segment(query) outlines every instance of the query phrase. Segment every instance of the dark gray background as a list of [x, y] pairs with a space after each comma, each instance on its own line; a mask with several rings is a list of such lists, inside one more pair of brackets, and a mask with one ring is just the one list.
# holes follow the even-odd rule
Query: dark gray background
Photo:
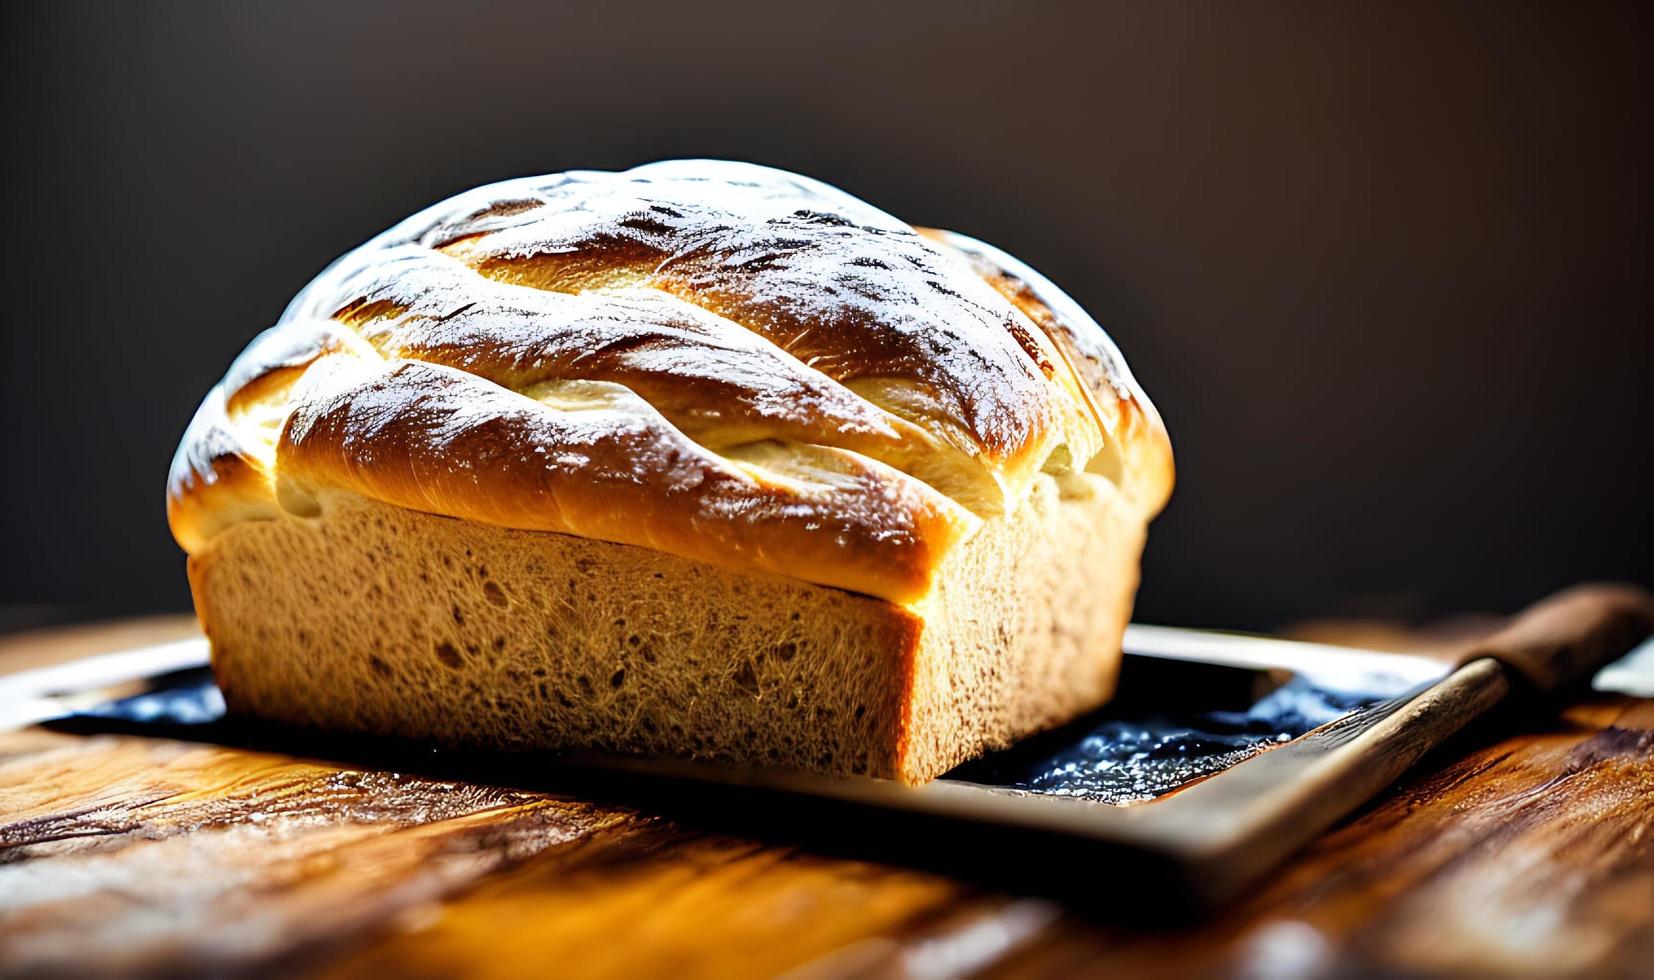
[[330, 258], [419, 206], [468, 186], [507, 176], [701, 154], [751, 159], [820, 176], [915, 222], [953, 227], [1005, 246], [1064, 285], [1108, 326], [1168, 421], [1179, 455], [1180, 489], [1153, 531], [1138, 615], [1145, 620], [1252, 627], [1323, 614], [1504, 610], [1586, 576], [1650, 580], [1651, 392], [1649, 19], [1642, 4], [1103, 5], [566, 3], [369, 5], [333, 1], [272, 4], [5, 4], [3, 75], [4, 275], [0, 599], [11, 621], [187, 606], [181, 558], [165, 530], [161, 492], [169, 454], [198, 400], [241, 346]]

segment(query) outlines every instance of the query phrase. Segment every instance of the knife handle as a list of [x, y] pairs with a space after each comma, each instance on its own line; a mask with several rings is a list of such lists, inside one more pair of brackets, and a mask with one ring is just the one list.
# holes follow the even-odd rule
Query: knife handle
[[1639, 586], [1615, 583], [1595, 583], [1571, 587], [1527, 608], [1502, 629], [1476, 644], [1458, 661], [1461, 666], [1479, 658], [1496, 659], [1536, 692], [1552, 692], [1588, 677], [1636, 647], [1654, 631], [1654, 595]]

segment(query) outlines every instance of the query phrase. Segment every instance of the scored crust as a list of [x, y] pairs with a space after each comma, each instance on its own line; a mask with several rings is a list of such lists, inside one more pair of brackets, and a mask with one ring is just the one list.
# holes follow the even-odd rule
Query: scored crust
[[776, 574], [909, 604], [928, 596], [947, 553], [1017, 507], [1037, 474], [1098, 473], [1117, 485], [1124, 505], [1145, 523], [1170, 493], [1171, 461], [1163, 426], [1103, 331], [1054, 287], [1004, 254], [953, 233], [921, 232], [831, 187], [765, 167], [679, 160], [616, 173], [580, 172], [494, 184], [428, 209], [345, 256], [296, 297], [277, 325], [254, 342], [204, 403], [180, 447], [169, 482], [169, 521], [182, 546], [198, 555], [221, 533], [246, 521], [316, 517], [322, 494], [338, 489], [402, 507], [501, 527], [558, 532], [654, 549], [741, 572]]

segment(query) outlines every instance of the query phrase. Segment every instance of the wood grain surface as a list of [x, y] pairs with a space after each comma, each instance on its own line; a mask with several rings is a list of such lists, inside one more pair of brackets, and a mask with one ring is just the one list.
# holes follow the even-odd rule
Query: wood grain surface
[[[1550, 718], [1531, 714], [1478, 727], [1426, 760], [1412, 777], [1315, 843], [1240, 904], [1206, 923], [1156, 930], [1131, 929], [1046, 898], [997, 893], [948, 874], [857, 858], [854, 840], [828, 855], [796, 846], [783, 826], [752, 840], [711, 819], [688, 822], [538, 789], [512, 789], [215, 745], [125, 735], [32, 729], [0, 734], [0, 971], [8, 975], [298, 973], [341, 976], [882, 975], [1370, 976], [1375, 975], [1650, 976], [1654, 965], [1654, 701], [1586, 695]], [[107, 634], [114, 649], [145, 631], [123, 623]], [[1096, 889], [1132, 889], [1132, 881], [1098, 880]], [[171, 638], [178, 624], [159, 622], [154, 636]], [[95, 652], [83, 630], [71, 652]], [[0, 644], [0, 671], [13, 669], [6, 643]]]

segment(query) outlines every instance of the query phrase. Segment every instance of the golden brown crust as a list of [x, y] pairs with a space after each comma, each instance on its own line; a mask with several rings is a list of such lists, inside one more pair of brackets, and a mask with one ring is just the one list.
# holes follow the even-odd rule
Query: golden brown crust
[[[609, 541], [624, 541], [715, 564], [789, 574], [802, 563], [815, 580], [859, 592], [888, 592], [903, 600], [923, 593], [938, 544], [950, 543], [959, 521], [956, 507], [927, 487], [855, 454], [806, 446], [789, 447], [789, 459], [744, 471], [682, 436], [637, 396], [623, 389], [583, 399], [577, 408], [559, 411], [457, 369], [417, 362], [405, 362], [307, 402], [293, 413], [276, 457], [281, 478], [312, 487], [338, 487], [415, 510], [519, 529], [573, 533]], [[794, 471], [810, 481], [788, 479]]]
[[1170, 495], [1175, 477], [1169, 437], [1158, 412], [1136, 383], [1118, 349], [1106, 333], [1072, 299], [1032, 268], [993, 246], [955, 232], [919, 228], [920, 233], [940, 245], [959, 252], [986, 281], [1043, 330], [1083, 384], [1077, 386], [1105, 434], [1105, 446], [1085, 468], [1108, 477], [1138, 501], [1149, 517], [1159, 512]]
[[614, 173], [578, 172], [488, 186], [418, 214], [341, 259], [296, 298], [277, 326], [254, 342], [208, 399], [179, 449], [168, 491], [173, 533], [192, 554], [235, 521], [305, 512], [317, 493], [336, 486], [400, 506], [507, 527], [555, 531], [644, 546], [733, 568], [777, 573], [908, 603], [927, 594], [941, 558], [981, 522], [1015, 507], [1036, 472], [1088, 468], [1118, 482], [1148, 520], [1170, 489], [1170, 455], [1161, 424], [1101, 330], [1048, 283], [1010, 268], [1008, 257], [947, 233], [922, 233], [861, 202], [809, 179], [744, 164], [681, 160]]

